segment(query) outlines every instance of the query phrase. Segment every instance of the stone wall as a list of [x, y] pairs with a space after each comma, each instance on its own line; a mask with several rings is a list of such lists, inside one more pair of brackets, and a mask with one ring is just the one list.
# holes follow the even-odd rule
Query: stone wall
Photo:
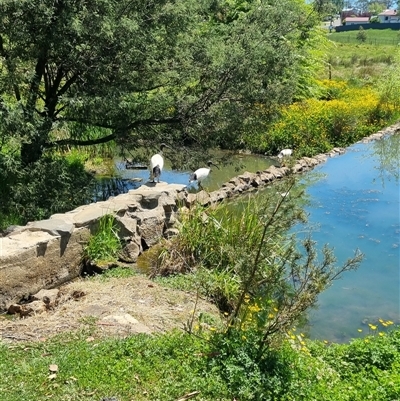
[[[91, 232], [95, 231], [98, 220], [103, 216], [111, 213], [115, 215], [120, 229], [119, 233], [126, 245], [121, 255], [122, 260], [129, 263], [135, 262], [140, 253], [157, 243], [161, 238], [171, 236], [177, 233], [178, 214], [181, 207], [189, 208], [196, 203], [206, 206], [264, 186], [282, 178], [289, 173], [289, 167], [273, 167], [254, 173], [247, 172], [223, 184], [220, 189], [210, 193], [203, 191], [196, 193], [188, 193], [184, 185], [161, 183], [148, 183], [137, 189], [104, 201], [82, 206], [64, 214], [55, 214], [46, 220], [31, 222], [25, 226], [11, 228], [5, 237], [0, 238], [0, 311], [42, 289], [54, 288], [79, 276], [81, 269], [82, 248], [87, 242]], [[295, 173], [300, 173], [311, 169], [328, 158], [343, 153], [344, 149], [335, 148], [330, 153], [297, 160], [292, 168]], [[400, 123], [368, 137], [364, 141], [378, 139], [387, 134], [392, 134], [400, 129]]]

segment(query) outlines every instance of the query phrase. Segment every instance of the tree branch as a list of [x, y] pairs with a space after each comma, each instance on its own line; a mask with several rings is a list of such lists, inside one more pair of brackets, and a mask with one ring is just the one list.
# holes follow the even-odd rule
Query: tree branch
[[109, 142], [115, 139], [116, 138], [116, 134], [114, 133], [107, 136], [101, 138], [86, 140], [79, 140], [68, 138], [70, 139], [64, 139], [45, 144], [44, 147], [47, 148], [52, 148], [60, 146], [70, 145], [77, 146], [88, 146], [100, 144]]
[[[61, 96], [75, 83], [78, 78], [79, 74], [77, 73], [73, 75], [71, 75], [73, 76], [66, 81], [66, 82], [60, 89], [56, 94], [57, 97]], [[61, 66], [58, 71], [56, 81], [58, 82], [57, 86], [58, 86], [61, 80], [61, 74], [59, 74], [61, 70]]]
[[[117, 138], [116, 132], [101, 138], [85, 140], [79, 140], [70, 138], [46, 143], [44, 146], [46, 148], [52, 148], [60, 146], [70, 145], [75, 146], [89, 146], [108, 142], [113, 140]], [[119, 127], [114, 125], [102, 124], [93, 124], [99, 127], [123, 131], [127, 131], [132, 129], [141, 125], [145, 125], [149, 126], [151, 125], [174, 124], [178, 124], [181, 122], [180, 119], [174, 118], [168, 119], [153, 119], [139, 120], [134, 122], [130, 124], [125, 127]], [[72, 121], [86, 124], [89, 122], [84, 120], [72, 119], [62, 119], [65, 121]]]

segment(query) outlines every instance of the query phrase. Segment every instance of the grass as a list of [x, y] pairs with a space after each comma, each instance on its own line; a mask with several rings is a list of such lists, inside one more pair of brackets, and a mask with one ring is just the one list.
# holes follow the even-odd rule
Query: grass
[[[118, 401], [175, 400], [189, 393], [199, 391], [196, 400], [227, 400], [238, 399], [279, 400], [361, 400], [371, 398], [375, 400], [393, 400], [400, 398], [400, 331], [398, 327], [384, 336], [369, 336], [343, 345], [327, 344], [317, 341], [310, 341], [298, 336], [293, 340], [289, 337], [277, 351], [270, 350], [265, 365], [259, 367], [264, 383], [252, 381], [248, 385], [246, 376], [253, 374], [254, 365], [245, 366], [245, 359], [235, 360], [230, 356], [223, 357], [224, 367], [213, 347], [213, 342], [183, 333], [176, 332], [153, 336], [139, 335], [123, 339], [95, 340], [89, 331], [72, 334], [67, 333], [39, 343], [7, 344], [0, 342], [0, 371], [0, 392], [4, 401], [42, 401], [50, 399], [56, 401], [96, 401], [106, 397], [115, 397]], [[57, 365], [57, 371], [50, 372], [50, 365]], [[244, 377], [237, 377], [238, 372]]]
[[99, 264], [105, 262], [113, 262], [118, 258], [118, 254], [122, 247], [118, 234], [115, 218], [113, 215], [108, 214], [101, 217], [95, 234], [91, 236], [87, 245], [85, 246], [83, 251], [84, 255], [84, 259]]
[[399, 32], [388, 29], [386, 30], [365, 30], [367, 40], [362, 44], [356, 37], [359, 31], [332, 33], [327, 35], [331, 45], [327, 50], [328, 57], [326, 69], [321, 72], [321, 79], [329, 78], [329, 64], [331, 69], [331, 79], [346, 80], [358, 86], [368, 84], [381, 75], [394, 61], [394, 53], [397, 51], [400, 40]]
[[[366, 38], [365, 44], [371, 45], [386, 46], [397, 46], [400, 42], [400, 31], [389, 29], [382, 30], [368, 29], [364, 29], [365, 34]], [[355, 31], [339, 32], [335, 32], [328, 34], [328, 38], [333, 41], [340, 43], [351, 44], [361, 44], [357, 37], [359, 30], [353, 30]]]

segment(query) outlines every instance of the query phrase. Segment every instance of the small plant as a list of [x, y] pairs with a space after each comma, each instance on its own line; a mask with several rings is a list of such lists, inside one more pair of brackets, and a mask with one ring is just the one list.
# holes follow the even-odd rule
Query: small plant
[[97, 229], [95, 234], [91, 236], [88, 243], [84, 248], [84, 260], [97, 264], [112, 262], [116, 260], [122, 247], [118, 234], [118, 233], [114, 215], [108, 214], [100, 218]]
[[[325, 247], [320, 256], [316, 251], [314, 242], [309, 237], [302, 242], [303, 252], [300, 251], [295, 237], [287, 234], [288, 229], [295, 223], [304, 219], [299, 197], [294, 186], [294, 176], [284, 183], [285, 187], [275, 186], [273, 190], [263, 194], [263, 198], [250, 197], [244, 202], [209, 209], [197, 208], [186, 216], [183, 222], [180, 234], [165, 249], [159, 262], [158, 272], [167, 272], [170, 265], [174, 274], [178, 255], [186, 262], [178, 272], [195, 272], [199, 291], [213, 301], [219, 308], [221, 312], [228, 315], [224, 337], [225, 342], [251, 339], [254, 364], [263, 363], [264, 353], [276, 336], [283, 335], [304, 313], [307, 309], [315, 304], [319, 294], [344, 272], [356, 268], [361, 259], [362, 255], [358, 253], [341, 267], [335, 267], [335, 259], [331, 250]], [[287, 197], [280, 194], [290, 192], [291, 196]]]
[[359, 30], [356, 37], [358, 41], [361, 41], [359, 42], [364, 43], [366, 41], [367, 37], [366, 33], [362, 26], [361, 27], [360, 25]]

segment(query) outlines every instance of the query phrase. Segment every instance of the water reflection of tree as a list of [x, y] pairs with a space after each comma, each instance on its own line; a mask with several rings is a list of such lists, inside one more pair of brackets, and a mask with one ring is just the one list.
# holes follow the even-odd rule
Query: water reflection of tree
[[137, 189], [142, 184], [139, 182], [135, 182], [129, 179], [125, 179], [117, 177], [108, 177], [106, 178], [101, 178], [97, 180], [95, 189], [92, 201], [103, 201], [107, 199], [112, 196], [116, 196], [120, 194], [127, 193], [131, 189]]
[[379, 177], [383, 185], [385, 184], [385, 181], [390, 181], [393, 177], [398, 183], [400, 175], [400, 135], [396, 134], [397, 135], [391, 135], [380, 140], [374, 141], [372, 148], [372, 155], [376, 158], [377, 164], [373, 167], [379, 171]]

